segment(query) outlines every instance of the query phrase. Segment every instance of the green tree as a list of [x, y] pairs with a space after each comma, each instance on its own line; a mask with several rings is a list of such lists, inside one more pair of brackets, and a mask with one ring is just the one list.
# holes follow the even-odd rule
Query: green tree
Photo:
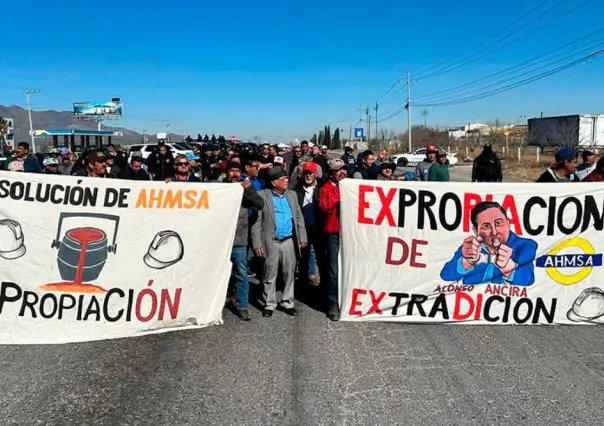
[[340, 129], [341, 128], [337, 127], [333, 135], [332, 144], [331, 148], [333, 149], [337, 149], [341, 148], [340, 133]]
[[322, 145], [324, 142], [324, 131], [320, 131], [317, 143], [318, 145]]
[[316, 132], [315, 135], [314, 133], [310, 141], [311, 143], [316, 144], [318, 139], [317, 136]]
[[331, 140], [332, 140], [330, 127], [328, 124], [325, 129], [325, 135], [324, 146], [325, 144], [328, 148], [332, 148], [331, 144]]

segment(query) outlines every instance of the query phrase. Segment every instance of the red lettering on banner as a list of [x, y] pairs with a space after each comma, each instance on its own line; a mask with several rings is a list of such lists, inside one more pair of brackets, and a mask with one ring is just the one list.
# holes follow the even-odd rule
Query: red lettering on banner
[[514, 227], [515, 233], [520, 236], [523, 234], [515, 201], [513, 195], [506, 195], [503, 201], [502, 206], [503, 210], [510, 213], [508, 215], [511, 227]]
[[350, 315], [355, 316], [361, 316], [362, 314], [361, 310], [356, 310], [356, 307], [361, 306], [362, 302], [358, 301], [358, 296], [360, 295], [364, 295], [368, 292], [366, 290], [362, 289], [353, 288], [352, 291], [352, 301], [351, 306], [349, 312]]
[[480, 320], [481, 318], [482, 307], [483, 301], [483, 295], [479, 293], [478, 293], [476, 297], [476, 306], [474, 318], [476, 320]]
[[365, 194], [368, 192], [373, 192], [374, 188], [373, 186], [365, 185], [359, 185], [359, 194], [358, 217], [358, 222], [362, 224], [369, 224], [369, 225], [373, 224], [373, 219], [365, 216], [365, 210], [369, 208], [370, 206], [369, 202], [366, 201]]
[[463, 232], [469, 232], [471, 228], [470, 227], [470, 215], [471, 211], [476, 205], [482, 201], [480, 195], [473, 193], [464, 193], [463, 220]]
[[[414, 268], [425, 268], [426, 264], [418, 262], [418, 258], [422, 257], [424, 254], [418, 251], [418, 246], [422, 245], [427, 246], [428, 241], [412, 239], [411, 248], [409, 246], [404, 240], [396, 237], [388, 237], [387, 250], [385, 263], [388, 265], [398, 266], [403, 265], [410, 258], [410, 266]], [[396, 244], [402, 248], [402, 255], [397, 259], [393, 258], [393, 251]]]
[[422, 245], [427, 246], [429, 242], [422, 240], [418, 240], [414, 239], [412, 240], [411, 255], [410, 266], [416, 268], [425, 268], [426, 264], [418, 262], [417, 259], [423, 255], [422, 253], [418, 252], [418, 245]]
[[[459, 321], [465, 320], [471, 317], [474, 312], [475, 308], [475, 303], [473, 298], [469, 295], [465, 293], [461, 292], [457, 292], [455, 295], [455, 307], [453, 315], [453, 319]], [[469, 303], [469, 308], [466, 313], [461, 313], [461, 305], [462, 299]]]
[[397, 188], [392, 188], [388, 191], [388, 195], [384, 193], [383, 188], [378, 186], [376, 190], [382, 204], [381, 209], [375, 222], [376, 225], [381, 225], [385, 217], [387, 220], [390, 227], [396, 227], [396, 223], [391, 209], [391, 205], [394, 198], [397, 192]]
[[381, 315], [383, 314], [382, 310], [379, 307], [380, 302], [382, 301], [386, 294], [385, 292], [381, 292], [377, 298], [375, 293], [373, 290], [369, 290], [369, 292], [371, 299], [371, 307], [367, 313], [368, 314], [375, 313]]

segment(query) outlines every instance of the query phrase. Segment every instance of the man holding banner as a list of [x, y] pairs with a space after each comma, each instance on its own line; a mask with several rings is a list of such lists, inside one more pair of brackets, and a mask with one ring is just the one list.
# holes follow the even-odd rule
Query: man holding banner
[[328, 161], [329, 173], [329, 179], [323, 186], [320, 191], [319, 204], [324, 216], [324, 228], [325, 234], [326, 260], [327, 264], [325, 268], [328, 273], [328, 280], [326, 280], [327, 297], [329, 305], [328, 312], [328, 316], [330, 320], [335, 321], [339, 320], [340, 314], [338, 302], [338, 281], [340, 238], [340, 223], [339, 219], [340, 207], [340, 193], [339, 182], [348, 176], [348, 171], [344, 162], [340, 159], [332, 159]]

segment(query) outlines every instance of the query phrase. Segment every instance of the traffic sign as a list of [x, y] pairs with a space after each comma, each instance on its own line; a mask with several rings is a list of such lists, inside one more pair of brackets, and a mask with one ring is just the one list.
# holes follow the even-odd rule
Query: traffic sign
[[362, 139], [364, 136], [364, 128], [355, 128], [354, 130], [354, 134], [355, 138], [357, 138]]

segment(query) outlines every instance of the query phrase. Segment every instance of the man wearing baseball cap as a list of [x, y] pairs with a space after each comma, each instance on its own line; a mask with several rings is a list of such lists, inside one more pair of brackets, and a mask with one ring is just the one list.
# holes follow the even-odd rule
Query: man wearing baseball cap
[[317, 179], [319, 168], [318, 164], [311, 162], [305, 162], [302, 168], [302, 178], [298, 180], [294, 190], [298, 196], [298, 200], [304, 219], [308, 241], [307, 247], [302, 250], [301, 262], [299, 268], [300, 281], [304, 286], [308, 281], [312, 284], [318, 283], [318, 279], [316, 271], [316, 254], [321, 252], [320, 247], [322, 233], [321, 220], [322, 215], [319, 206], [319, 202], [320, 186]]
[[553, 165], [540, 175], [536, 182], [545, 183], [559, 183], [574, 182], [579, 181], [574, 173], [575, 173], [577, 166], [577, 153], [571, 148], [562, 148], [555, 153], [555, 161]]
[[583, 163], [578, 166], [576, 170], [576, 175], [579, 180], [584, 180], [590, 173], [594, 171], [596, 167], [597, 157], [595, 153], [589, 150], [585, 150], [580, 154], [582, 155]]
[[[264, 199], [264, 207], [258, 211], [258, 218], [252, 227], [252, 244], [256, 255], [265, 259], [263, 278], [263, 296], [264, 302], [263, 317], [271, 317], [279, 304], [285, 313], [291, 316], [297, 316], [297, 311], [294, 304], [294, 286], [296, 262], [307, 245], [307, 238], [303, 216], [299, 206], [296, 193], [288, 189], [288, 180], [287, 173], [278, 165], [267, 170], [267, 178], [269, 182], [269, 188], [261, 190], [258, 194]], [[277, 281], [280, 269], [284, 284], [281, 300], [277, 300]]]
[[74, 174], [74, 176], [83, 176], [95, 178], [107, 178], [106, 169], [106, 158], [103, 152], [99, 151], [95, 151], [88, 154], [85, 161], [85, 168], [78, 169]]
[[419, 181], [428, 181], [428, 173], [431, 166], [435, 163], [438, 150], [435, 145], [428, 145], [426, 151], [426, 158], [421, 162], [417, 165], [415, 173]]
[[450, 176], [448, 167], [446, 164], [447, 159], [447, 155], [446, 151], [442, 150], [437, 155], [436, 162], [429, 168], [428, 175], [428, 181], [445, 182], [450, 182]]
[[247, 250], [249, 234], [249, 210], [258, 211], [264, 207], [264, 201], [258, 194], [249, 178], [242, 179], [242, 173], [243, 169], [240, 163], [232, 162], [227, 165], [225, 183], [237, 183], [242, 185], [244, 189], [243, 196], [238, 217], [236, 230], [231, 255], [232, 268], [231, 285], [229, 289], [229, 295], [236, 297], [231, 297], [231, 301], [239, 318], [244, 321], [248, 321], [251, 319], [248, 308], [249, 296], [249, 289], [247, 255]]
[[[340, 314], [338, 299], [338, 272], [339, 266], [340, 228], [339, 218], [340, 202], [340, 193], [339, 182], [348, 176], [348, 171], [344, 162], [340, 159], [331, 159], [328, 163], [328, 178], [320, 191], [319, 202], [320, 208], [323, 214], [325, 239], [325, 249], [326, 257], [323, 268], [322, 281], [327, 290], [328, 312], [328, 317], [333, 321], [339, 320]], [[328, 280], [323, 280], [324, 276]]]

